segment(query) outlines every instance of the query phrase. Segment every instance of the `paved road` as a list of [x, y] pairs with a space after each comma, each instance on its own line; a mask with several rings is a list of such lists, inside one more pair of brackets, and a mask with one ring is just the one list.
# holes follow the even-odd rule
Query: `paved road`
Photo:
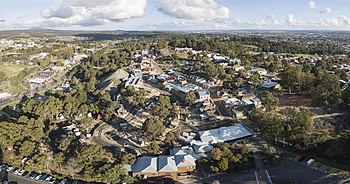
[[260, 153], [256, 153], [255, 155], [254, 153], [255, 167], [255, 174], [256, 180], [258, 184], [272, 184], [272, 182], [268, 172], [264, 167], [264, 162], [262, 161]]

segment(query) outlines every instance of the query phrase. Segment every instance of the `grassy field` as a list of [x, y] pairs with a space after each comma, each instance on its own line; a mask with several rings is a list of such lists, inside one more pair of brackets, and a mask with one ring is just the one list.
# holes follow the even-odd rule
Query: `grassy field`
[[27, 66], [28, 65], [20, 64], [12, 64], [8, 65], [0, 64], [1, 70], [3, 72], [8, 76], [6, 77], [12, 77], [17, 75], [20, 71], [24, 70]]
[[310, 58], [315, 58], [316, 56], [315, 55], [305, 54], [296, 54], [297, 57]]

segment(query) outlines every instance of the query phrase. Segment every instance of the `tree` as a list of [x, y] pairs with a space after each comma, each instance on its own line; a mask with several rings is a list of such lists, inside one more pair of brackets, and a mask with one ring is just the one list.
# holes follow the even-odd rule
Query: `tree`
[[279, 99], [273, 95], [274, 94], [268, 91], [266, 91], [262, 97], [261, 100], [262, 104], [268, 112], [269, 111], [275, 110], [279, 103]]
[[156, 155], [159, 154], [160, 149], [159, 145], [155, 142], [151, 142], [147, 147], [149, 153], [152, 154]]
[[170, 115], [173, 108], [173, 106], [172, 104], [169, 96], [160, 96], [157, 102], [153, 107], [153, 109], [152, 113], [154, 116], [158, 116], [160, 121], [164, 120], [166, 117]]
[[293, 108], [288, 118], [287, 123], [290, 127], [290, 131], [288, 132], [289, 136], [290, 139], [297, 138], [301, 138], [304, 134], [308, 134], [313, 132], [314, 128], [314, 124], [312, 116], [313, 116], [311, 111], [305, 108]]
[[219, 170], [222, 172], [226, 172], [228, 170], [229, 166], [229, 162], [227, 158], [221, 158], [223, 159], [219, 160], [218, 165]]
[[25, 140], [27, 141], [24, 141], [21, 145], [19, 149], [19, 153], [24, 156], [24, 157], [29, 156], [33, 154], [36, 148], [35, 143], [31, 141]]
[[250, 117], [252, 121], [256, 123], [256, 125], [259, 129], [260, 132], [266, 136], [271, 138], [279, 135], [283, 133], [285, 125], [285, 121], [283, 117], [280, 115], [274, 112], [264, 112], [260, 109], [256, 109], [251, 115]]
[[313, 102], [322, 106], [326, 108], [332, 109], [336, 109], [342, 102], [341, 94], [341, 90], [339, 82], [339, 77], [335, 75], [331, 74], [324, 74], [318, 85], [314, 88], [312, 90], [312, 94], [318, 94], [312, 96], [312, 100]]
[[97, 177], [101, 182], [108, 183], [114, 183], [112, 184], [121, 183], [133, 183], [133, 178], [125, 174], [126, 171], [125, 170], [122, 165], [117, 165], [113, 166], [109, 165], [106, 165], [100, 168], [98, 173], [102, 173], [97, 176]]
[[123, 154], [121, 158], [121, 162], [122, 164], [126, 164], [133, 165], [135, 163], [136, 159], [136, 155], [128, 153], [127, 154]]
[[189, 106], [191, 106], [195, 104], [196, 100], [196, 96], [194, 92], [193, 91], [189, 91], [191, 92], [186, 93], [184, 100], [185, 100], [185, 104]]
[[316, 78], [314, 74], [309, 72], [304, 72], [303, 74], [302, 72], [301, 88], [304, 92], [305, 91], [308, 95], [310, 91], [314, 86], [316, 81]]
[[163, 124], [159, 119], [155, 118], [149, 118], [143, 123], [142, 130], [147, 137], [153, 140], [158, 136], [161, 136], [163, 133], [165, 129], [164, 125]]
[[257, 87], [258, 86], [260, 85], [262, 81], [260, 77], [260, 74], [256, 72], [257, 73], [255, 73], [249, 77], [249, 81], [253, 84], [255, 91]]
[[222, 151], [221, 152], [220, 148], [213, 148], [211, 151], [212, 158], [215, 160], [220, 160], [221, 159]]
[[250, 150], [247, 144], [243, 144], [243, 145], [240, 150], [240, 154], [243, 155], [245, 155], [249, 153], [250, 151]]
[[299, 89], [301, 84], [302, 76], [302, 70], [300, 67], [296, 66], [288, 66], [281, 74], [281, 81], [282, 85], [283, 85], [289, 89], [289, 93], [291, 93], [295, 90], [293, 89]]

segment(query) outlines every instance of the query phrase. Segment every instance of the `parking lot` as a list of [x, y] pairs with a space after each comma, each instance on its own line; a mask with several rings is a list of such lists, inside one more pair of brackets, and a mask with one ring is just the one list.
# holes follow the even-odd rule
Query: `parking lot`
[[334, 183], [338, 183], [347, 179], [342, 171], [338, 169], [333, 168], [317, 162], [310, 162], [311, 157], [305, 157], [289, 153], [285, 153], [284, 157], [285, 157], [283, 163], [280, 167], [269, 170], [272, 180], [276, 183], [294, 182], [303, 183], [311, 183], [309, 182], [324, 184], [322, 183], [329, 184]]
[[30, 184], [41, 183], [62, 184], [75, 184], [84, 183], [79, 181], [74, 181], [67, 179], [65, 179], [59, 180], [49, 175], [43, 173], [41, 174], [33, 172], [30, 173], [22, 169], [17, 168], [13, 168], [12, 166], [6, 164], [2, 164], [1, 167], [0, 172], [1, 170], [1, 175], [0, 182], [4, 183], [15, 184]]

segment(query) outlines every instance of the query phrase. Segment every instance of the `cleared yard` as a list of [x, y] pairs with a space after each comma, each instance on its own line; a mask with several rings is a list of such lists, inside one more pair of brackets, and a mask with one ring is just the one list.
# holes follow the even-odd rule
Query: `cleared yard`
[[16, 76], [19, 72], [23, 70], [27, 67], [29, 66], [22, 64], [16, 64], [6, 65], [2, 64], [0, 65], [1, 67], [1, 71], [5, 73], [8, 76], [6, 77], [11, 77]]

